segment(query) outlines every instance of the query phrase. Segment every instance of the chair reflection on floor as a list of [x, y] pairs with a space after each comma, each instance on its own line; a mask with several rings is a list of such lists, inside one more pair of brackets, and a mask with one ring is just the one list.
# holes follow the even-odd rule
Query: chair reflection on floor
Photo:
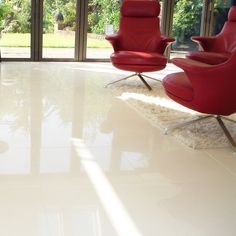
[[[103, 123], [101, 127], [101, 133], [112, 133], [111, 167], [113, 171], [121, 171], [122, 160], [127, 161], [125, 158], [126, 154], [129, 153], [129, 159], [131, 156], [131, 163], [133, 157], [134, 163], [133, 161], [134, 168], [144, 169], [152, 167], [150, 163], [153, 156], [152, 154], [155, 146], [156, 133], [154, 128], [143, 119], [132, 109], [118, 99], [114, 99], [112, 106], [107, 115], [107, 119]], [[125, 113], [125, 117], [121, 115]], [[122, 114], [119, 112], [122, 111]]]

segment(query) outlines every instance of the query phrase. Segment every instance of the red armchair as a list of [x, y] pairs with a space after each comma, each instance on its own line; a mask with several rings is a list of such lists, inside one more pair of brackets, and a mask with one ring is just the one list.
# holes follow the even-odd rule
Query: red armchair
[[175, 73], [167, 75], [163, 80], [163, 85], [166, 92], [169, 97], [178, 103], [184, 106], [201, 113], [208, 114], [207, 116], [202, 116], [198, 119], [178, 125], [175, 125], [169, 129], [169, 131], [197, 121], [200, 119], [205, 119], [211, 117], [215, 117], [222, 128], [231, 145], [235, 148], [236, 144], [227, 128], [226, 127], [222, 119], [225, 119], [236, 123], [235, 121], [226, 117], [236, 112], [236, 81], [235, 77], [236, 73], [236, 52], [234, 52], [226, 62], [216, 65], [211, 65], [189, 59], [177, 58], [172, 59], [173, 63], [184, 70], [184, 72]]
[[[150, 72], [164, 69], [167, 63], [167, 58], [163, 55], [167, 46], [176, 39], [172, 38], [167, 38], [162, 36], [160, 30], [160, 24], [159, 20], [160, 6], [159, 2], [155, 0], [151, 1], [141, 0], [125, 0], [121, 7], [121, 14], [119, 30], [117, 34], [106, 36], [106, 39], [112, 44], [114, 51], [110, 56], [112, 64], [117, 68], [123, 70], [135, 72], [135, 74], [108, 84], [107, 86], [116, 82], [127, 79], [135, 75], [139, 77], [149, 90], [151, 90], [150, 85], [146, 82], [141, 74], [143, 72]], [[154, 79], [147, 76], [144, 76], [152, 79]]]
[[195, 51], [189, 52], [186, 56], [187, 58], [199, 61], [213, 65], [217, 64], [222, 63], [228, 60], [233, 52], [235, 51], [236, 47], [236, 6], [232, 6], [229, 11], [228, 14], [228, 21], [226, 21], [221, 31], [218, 35], [209, 37], [192, 36], [192, 40], [198, 43], [200, 47], [200, 51]]

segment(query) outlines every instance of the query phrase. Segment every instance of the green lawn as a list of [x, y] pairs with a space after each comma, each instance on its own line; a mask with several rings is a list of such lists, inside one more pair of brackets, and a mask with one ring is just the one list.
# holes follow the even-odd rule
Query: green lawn
[[[43, 47], [48, 48], [73, 48], [74, 46], [74, 40], [75, 40], [73, 35], [65, 34], [44, 34], [43, 37]], [[3, 34], [1, 39], [0, 42], [0, 46], [3, 47], [29, 47], [30, 45], [30, 34], [16, 33], [6, 33], [8, 34]], [[87, 40], [87, 44], [88, 48], [109, 48], [111, 47], [109, 43], [105, 40], [96, 39], [88, 38]]]

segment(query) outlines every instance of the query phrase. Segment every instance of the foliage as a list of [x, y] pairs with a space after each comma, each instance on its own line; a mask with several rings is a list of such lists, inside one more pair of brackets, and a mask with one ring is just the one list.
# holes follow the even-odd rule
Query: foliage
[[[4, 32], [17, 33], [17, 32], [26, 33], [30, 33], [31, 17], [31, 0], [2, 0], [0, 7], [0, 30], [4, 30]], [[55, 17], [57, 13], [60, 13], [60, 22], [63, 26], [63, 28], [70, 28], [71, 30], [75, 30], [76, 18], [76, 0], [45, 0], [44, 3], [43, 32], [54, 32]], [[13, 15], [12, 19], [8, 18], [9, 14]]]
[[[173, 34], [177, 39], [177, 44], [185, 42], [190, 39], [191, 36], [196, 35], [200, 35], [201, 17], [203, 4], [203, 0], [191, 0], [193, 1], [185, 0], [175, 0], [174, 14], [173, 21], [173, 26], [172, 30]], [[227, 14], [231, 4], [229, 0], [224, 1], [220, 0], [214, 0], [214, 25], [213, 34], [217, 34], [221, 29], [224, 23], [227, 18]]]
[[224, 23], [227, 19], [228, 13], [228, 11], [230, 7], [231, 6], [230, 1], [215, 0], [214, 5], [214, 16], [215, 20], [213, 28], [213, 34], [218, 34], [221, 30]]
[[89, 13], [88, 18], [89, 32], [97, 33], [100, 34], [104, 34], [105, 32], [105, 25], [108, 24], [112, 24], [116, 32], [117, 28], [118, 29], [120, 13], [120, 1], [114, 0], [90, 0], [89, 3]]
[[193, 35], [199, 35], [200, 33], [201, 16], [202, 8], [202, 0], [196, 0], [192, 1], [186, 0], [177, 0], [174, 8], [173, 27], [172, 31], [174, 36], [177, 38], [177, 43], [179, 43], [183, 42], [186, 38], [190, 38]]
[[26, 33], [30, 31], [30, 25], [31, 15], [30, 17], [31, 8], [30, 1], [28, 0], [4, 0], [6, 1], [2, 1], [0, 8], [0, 20], [1, 24], [0, 28], [5, 32], [16, 33], [14, 32], [19, 32]]
[[[44, 13], [45, 11], [43, 22], [43, 27], [44, 33], [52, 33], [54, 30], [54, 26], [55, 22], [56, 22], [60, 24], [62, 29], [69, 29], [74, 31], [76, 27], [76, 0], [49, 0], [45, 0], [44, 3]], [[61, 21], [57, 22], [56, 16], [57, 17], [60, 12], [60, 20]]]
[[[203, 2], [202, 0], [175, 0], [174, 14], [172, 31], [174, 36], [177, 38], [177, 43], [183, 42], [190, 38], [193, 35], [199, 35], [200, 33], [201, 17]], [[0, 31], [15, 33], [30, 33], [31, 27], [31, 0], [1, 0], [0, 9]], [[61, 29], [69, 31], [75, 31], [76, 27], [76, 4], [77, 0], [44, 0], [43, 3], [44, 14], [43, 19], [43, 33], [53, 33], [55, 30], [55, 23], [59, 24]], [[121, 0], [88, 0], [88, 32], [90, 33], [105, 34], [105, 24], [112, 24], [115, 31], [117, 31], [119, 23]], [[215, 26], [215, 32], [220, 29], [227, 15], [227, 11], [230, 5], [229, 1], [215, 0], [214, 12], [215, 16], [220, 23]]]
[[0, 4], [0, 23], [1, 21], [0, 26], [0, 30], [3, 30], [5, 26], [5, 19], [10, 11], [11, 10], [11, 6], [7, 4]]
[[64, 6], [61, 10], [64, 17], [64, 24], [65, 28], [75, 31], [76, 29], [76, 1], [74, 0], [73, 2], [69, 1], [71, 2], [66, 3], [65, 8]]

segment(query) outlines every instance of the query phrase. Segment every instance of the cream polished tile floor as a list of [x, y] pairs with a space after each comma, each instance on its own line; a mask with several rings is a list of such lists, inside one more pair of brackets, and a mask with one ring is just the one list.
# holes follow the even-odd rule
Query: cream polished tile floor
[[[165, 136], [114, 95], [110, 89], [104, 89], [104, 84], [127, 73], [115, 69], [108, 63], [51, 63], [1, 62], [0, 67], [1, 71], [0, 84], [0, 236], [236, 236], [236, 154], [230, 149], [216, 149], [194, 150], [183, 145], [170, 136]], [[152, 74], [158, 77], [176, 70], [171, 64], [162, 72]]]

